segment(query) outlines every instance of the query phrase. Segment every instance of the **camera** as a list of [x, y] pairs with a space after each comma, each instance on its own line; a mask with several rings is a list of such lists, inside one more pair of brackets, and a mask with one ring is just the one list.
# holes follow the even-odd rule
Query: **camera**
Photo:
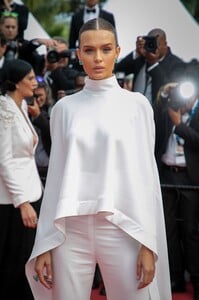
[[157, 44], [157, 37], [155, 36], [143, 36], [143, 38], [145, 41], [144, 47], [147, 52], [155, 53], [158, 45]]
[[195, 88], [192, 82], [188, 81], [184, 81], [186, 82], [179, 83], [176, 87], [172, 88], [169, 92], [168, 99], [168, 107], [169, 107], [176, 111], [181, 108], [185, 105], [187, 101], [191, 100], [195, 94]]
[[69, 58], [69, 60], [76, 60], [76, 53], [75, 49], [70, 49], [68, 50], [64, 50], [66, 51], [59, 52], [55, 50], [50, 50], [47, 54], [47, 59], [49, 63], [54, 63], [58, 62], [61, 58]]

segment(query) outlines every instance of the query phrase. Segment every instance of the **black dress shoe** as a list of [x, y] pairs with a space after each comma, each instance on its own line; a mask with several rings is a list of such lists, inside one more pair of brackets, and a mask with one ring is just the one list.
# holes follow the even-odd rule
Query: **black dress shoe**
[[171, 287], [172, 293], [182, 293], [186, 291], [185, 284], [185, 282], [183, 281], [172, 281], [171, 283]]
[[106, 291], [104, 285], [100, 290], [100, 295], [106, 296]]

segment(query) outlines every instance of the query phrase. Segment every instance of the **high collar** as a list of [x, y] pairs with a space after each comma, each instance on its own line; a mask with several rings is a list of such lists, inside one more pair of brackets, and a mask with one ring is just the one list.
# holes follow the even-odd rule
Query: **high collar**
[[87, 77], [85, 79], [85, 84], [84, 89], [91, 91], [99, 92], [108, 91], [116, 87], [120, 87], [114, 74], [113, 76], [106, 79], [98, 80], [93, 80]]

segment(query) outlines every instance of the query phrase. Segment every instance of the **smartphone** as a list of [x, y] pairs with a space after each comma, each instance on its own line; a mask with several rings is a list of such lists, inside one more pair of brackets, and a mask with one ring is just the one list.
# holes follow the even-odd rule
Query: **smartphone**
[[30, 97], [26, 97], [26, 99], [25, 99], [27, 103], [27, 104], [31, 106], [32, 105], [34, 105], [34, 97], [32, 96]]

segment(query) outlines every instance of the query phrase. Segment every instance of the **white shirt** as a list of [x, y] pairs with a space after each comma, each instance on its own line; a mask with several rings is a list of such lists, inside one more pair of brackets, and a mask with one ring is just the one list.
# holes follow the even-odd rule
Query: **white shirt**
[[[84, 19], [83, 17], [84, 23], [85, 23], [90, 20], [96, 18], [100, 17], [99, 16], [99, 5], [94, 5], [96, 6], [92, 7], [92, 9], [89, 7], [85, 6], [84, 11]], [[89, 12], [88, 14], [87, 9], [90, 10], [95, 9], [95, 12]]]

